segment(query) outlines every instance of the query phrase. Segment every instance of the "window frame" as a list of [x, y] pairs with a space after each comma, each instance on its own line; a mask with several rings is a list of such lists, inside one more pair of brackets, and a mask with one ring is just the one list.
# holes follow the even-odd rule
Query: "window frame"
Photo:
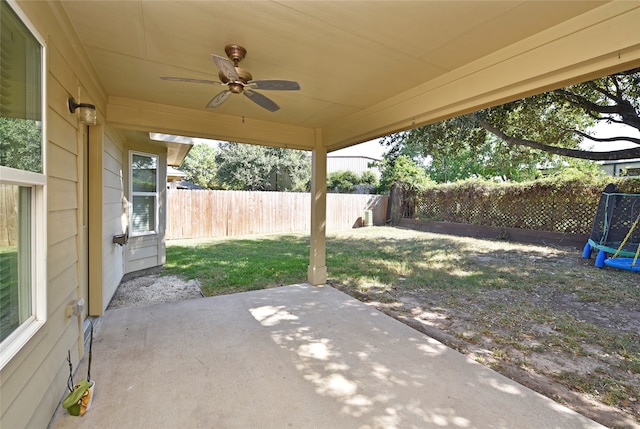
[[46, 115], [47, 95], [47, 51], [45, 41], [26, 15], [14, 0], [5, 0], [8, 5], [15, 13], [40, 46], [40, 65], [41, 69], [40, 80], [41, 89], [40, 106], [42, 122], [41, 153], [42, 173], [37, 173], [8, 167], [0, 166], [0, 182], [7, 185], [31, 187], [31, 211], [30, 221], [31, 235], [30, 239], [31, 303], [31, 315], [0, 343], [0, 369], [12, 360], [19, 351], [23, 349], [35, 334], [43, 327], [47, 320], [47, 287], [46, 283], [47, 263], [47, 180], [46, 159], [47, 119]]
[[[154, 235], [158, 235], [159, 221], [158, 217], [159, 207], [159, 198], [160, 194], [159, 181], [159, 162], [160, 158], [158, 154], [149, 153], [131, 150], [129, 152], [129, 196], [130, 200], [129, 207], [130, 207], [129, 214], [130, 236], [135, 237]], [[133, 159], [134, 155], [143, 156], [155, 159], [156, 169], [155, 177], [156, 181], [156, 188], [155, 192], [149, 192], [133, 191]], [[134, 230], [133, 215], [133, 200], [134, 196], [154, 196], [154, 221], [153, 230], [141, 232]]]

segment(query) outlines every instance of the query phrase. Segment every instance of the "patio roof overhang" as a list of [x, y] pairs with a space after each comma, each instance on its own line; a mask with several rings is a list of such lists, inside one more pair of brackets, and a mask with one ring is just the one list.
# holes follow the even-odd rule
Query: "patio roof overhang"
[[[46, 3], [58, 20], [69, 24], [65, 30], [69, 39], [81, 41], [73, 48], [83, 60], [83, 78], [89, 94], [99, 94], [99, 100], [92, 100], [109, 127], [125, 132], [130, 140], [147, 140], [149, 132], [207, 138], [313, 151], [309, 280], [313, 285], [326, 283], [326, 156], [329, 152], [394, 133], [618, 71], [640, 66], [640, 1], [601, 0], [411, 1], [186, 1], [63, 1]], [[264, 109], [235, 93], [214, 110], [205, 106], [225, 86], [164, 80], [162, 76], [218, 81], [218, 70], [210, 54], [224, 55], [225, 45], [240, 44], [248, 51], [240, 66], [252, 73], [254, 79], [281, 79], [298, 81], [300, 91], [261, 91], [282, 107], [274, 113]]]
[[[502, 1], [396, 2], [291, 1], [211, 2], [102, 1], [92, 2], [64, 1], [49, 4], [55, 14], [69, 20], [69, 31], [76, 33], [89, 61], [86, 69], [95, 71], [95, 85], [108, 103], [98, 106], [111, 126], [144, 133], [157, 132], [310, 150], [320, 145], [328, 152], [385, 135], [576, 82], [640, 65], [640, 1], [560, 1], [512, 0]], [[161, 75], [217, 80], [217, 69], [209, 54], [224, 55], [225, 44], [238, 43], [249, 51], [240, 66], [251, 71], [255, 79], [286, 79], [300, 82], [301, 91], [263, 91], [282, 107], [275, 114], [261, 108], [245, 97], [234, 95], [216, 109], [206, 109], [206, 104], [222, 87], [218, 86], [160, 80]]]

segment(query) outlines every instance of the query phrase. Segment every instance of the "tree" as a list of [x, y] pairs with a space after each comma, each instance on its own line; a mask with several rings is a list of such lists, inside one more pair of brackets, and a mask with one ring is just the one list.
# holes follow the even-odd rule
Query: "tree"
[[368, 185], [377, 186], [379, 181], [378, 178], [374, 172], [369, 170], [365, 170], [367, 171], [363, 171], [359, 179], [359, 183], [361, 184]]
[[216, 158], [218, 166], [216, 177], [219, 183], [227, 189], [263, 191], [269, 190], [284, 191], [290, 190], [301, 191], [310, 189], [310, 158], [306, 152], [295, 150], [226, 142], [220, 145]]
[[42, 172], [42, 123], [38, 121], [16, 118], [4, 117], [0, 117], [0, 165], [17, 169], [39, 173]]
[[[479, 126], [511, 145], [520, 145], [558, 155], [591, 160], [611, 160], [628, 159], [640, 157], [640, 139], [626, 136], [620, 136], [613, 138], [599, 138], [592, 136], [585, 131], [585, 126], [600, 122], [623, 124], [640, 131], [640, 67], [578, 84], [475, 113], [469, 116]], [[633, 148], [604, 152], [596, 152], [579, 149], [578, 145], [583, 137], [598, 142], [623, 141], [634, 144]], [[527, 129], [504, 127], [505, 122], [509, 123], [508, 109], [521, 110], [530, 120], [533, 113], [537, 119], [527, 123]], [[565, 120], [575, 120], [575, 127]], [[535, 130], [532, 134], [529, 126]]]
[[351, 171], [338, 171], [327, 174], [327, 189], [330, 191], [334, 191], [340, 193], [350, 193], [353, 191], [354, 187], [359, 181], [357, 174]]
[[[589, 135], [586, 130], [598, 122], [625, 124], [640, 131], [640, 69], [634, 69], [505, 104], [391, 136], [385, 139], [385, 143], [391, 146], [390, 155], [404, 153], [413, 156], [432, 157], [435, 162], [443, 162], [448, 167], [441, 172], [449, 181], [457, 175], [454, 164], [462, 159], [476, 160], [466, 166], [466, 174], [470, 173], [485, 177], [491, 174], [508, 178], [519, 170], [530, 170], [532, 165], [559, 162], [555, 155], [591, 160], [610, 160], [635, 158], [640, 157], [640, 139], [632, 137], [600, 138]], [[598, 142], [625, 141], [637, 146], [629, 149], [598, 152], [579, 149], [583, 137]]]
[[327, 189], [330, 191], [334, 191], [340, 193], [352, 193], [357, 185], [366, 185], [367, 192], [374, 190], [378, 183], [378, 177], [371, 171], [364, 171], [359, 177], [355, 172], [344, 170], [346, 171], [336, 171], [328, 174], [327, 179]]
[[215, 148], [205, 143], [194, 145], [180, 167], [182, 171], [186, 172], [185, 180], [206, 188], [213, 189], [217, 188], [216, 179], [216, 152]]
[[423, 166], [431, 179], [439, 183], [450, 182], [474, 177], [479, 178], [519, 181], [536, 178], [539, 174], [536, 166], [540, 164], [553, 164], [551, 157], [525, 147], [509, 147], [506, 143], [494, 137], [465, 118], [461, 117], [387, 137], [384, 142], [391, 147], [384, 156], [387, 161], [386, 167], [392, 165], [398, 156], [403, 155], [415, 160], [417, 165]]
[[404, 184], [410, 189], [423, 190], [434, 182], [428, 177], [424, 168], [418, 165], [409, 157], [405, 155], [400, 155], [392, 161], [388, 158], [383, 159], [380, 163], [382, 174], [380, 182], [380, 191], [385, 192], [389, 191], [393, 183], [400, 182]]
[[[615, 74], [554, 91], [557, 97], [573, 105], [583, 109], [585, 113], [598, 122], [614, 123], [627, 125], [640, 131], [640, 67], [628, 71]], [[640, 146], [640, 139], [626, 136], [621, 136], [614, 138], [597, 138], [574, 129], [577, 134], [590, 140], [599, 142], [626, 141]]]
[[273, 190], [278, 191], [291, 191], [302, 192], [309, 191], [311, 187], [311, 159], [308, 152], [290, 149], [276, 148], [267, 148], [274, 162], [274, 168], [271, 173], [273, 178], [272, 182], [275, 186]]

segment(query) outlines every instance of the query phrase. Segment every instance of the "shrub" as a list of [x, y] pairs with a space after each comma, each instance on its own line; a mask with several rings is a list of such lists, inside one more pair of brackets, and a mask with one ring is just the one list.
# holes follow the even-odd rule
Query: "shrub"
[[425, 220], [433, 220], [485, 225], [503, 228], [511, 227], [516, 228], [573, 233], [590, 233], [595, 213], [601, 193], [608, 183], [616, 183], [621, 193], [640, 193], [640, 178], [594, 177], [576, 174], [554, 176], [529, 182], [500, 184], [479, 180], [467, 180], [449, 184], [433, 185], [422, 191], [407, 189], [403, 201], [413, 207], [403, 207], [403, 213], [413, 213], [414, 217]]

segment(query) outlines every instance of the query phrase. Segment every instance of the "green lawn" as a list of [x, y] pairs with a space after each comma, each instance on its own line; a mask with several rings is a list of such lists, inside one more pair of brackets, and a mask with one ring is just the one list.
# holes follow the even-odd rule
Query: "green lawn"
[[[351, 285], [356, 284], [363, 288], [378, 287], [391, 287], [401, 283], [405, 287], [418, 287], [426, 283], [436, 287], [452, 287], [452, 283], [465, 289], [502, 282], [502, 275], [497, 277], [480, 272], [464, 278], [449, 274], [464, 250], [462, 244], [449, 241], [434, 241], [424, 234], [400, 230], [389, 228], [365, 228], [336, 234], [329, 234], [327, 238], [327, 258], [328, 274], [331, 280]], [[188, 279], [198, 278], [206, 296], [260, 289], [302, 282], [306, 281], [309, 258], [309, 236], [290, 234], [231, 239], [187, 240], [173, 240], [167, 244], [167, 259], [163, 273], [180, 275]]]
[[18, 257], [17, 247], [4, 246], [0, 248], [0, 341], [4, 340], [19, 324], [17, 304], [18, 300], [18, 285], [15, 273], [17, 273]]
[[[633, 296], [640, 297], [638, 286], [640, 276], [625, 271], [593, 269], [591, 261], [580, 259], [580, 250], [527, 245], [500, 241], [480, 240], [385, 227], [375, 227], [350, 230], [327, 235], [327, 262], [329, 283], [340, 283], [364, 292], [374, 289], [380, 292], [400, 288], [407, 290], [429, 288], [442, 292], [450, 292], [451, 298], [474, 291], [505, 288], [524, 291], [530, 291], [542, 285], [579, 294], [583, 300], [615, 303]], [[167, 243], [167, 259], [163, 273], [180, 275], [187, 279], [199, 278], [204, 293], [208, 296], [267, 288], [306, 281], [309, 258], [309, 238], [304, 235], [289, 234], [226, 239], [192, 240], [172, 240]], [[616, 288], [601, 287], [614, 284]]]
[[303, 236], [291, 235], [280, 235], [233, 239], [191, 240], [178, 240], [170, 241], [167, 246], [167, 259], [162, 274], [176, 274], [188, 279], [199, 279], [204, 294], [209, 296], [253, 290], [305, 282], [309, 255], [309, 239]]

